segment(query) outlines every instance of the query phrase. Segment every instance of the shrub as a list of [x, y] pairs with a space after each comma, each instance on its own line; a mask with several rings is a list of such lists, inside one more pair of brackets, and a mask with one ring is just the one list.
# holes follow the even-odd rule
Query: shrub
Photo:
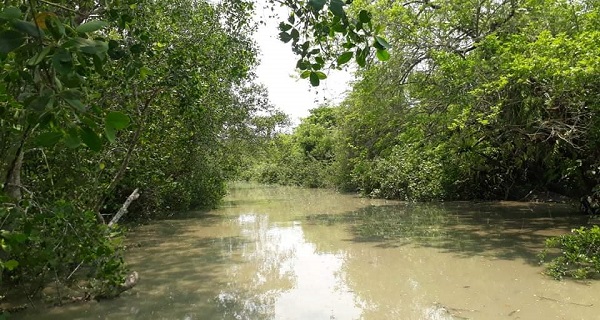
[[370, 192], [370, 196], [408, 200], [422, 200], [443, 199], [445, 195], [444, 182], [444, 172], [441, 159], [433, 150], [420, 151], [418, 147], [414, 147], [410, 146], [396, 146], [388, 157], [376, 160], [373, 172], [374, 178], [379, 187]]
[[111, 296], [122, 282], [126, 272], [122, 256], [122, 234], [120, 230], [98, 223], [93, 212], [80, 210], [70, 203], [62, 200], [46, 205], [41, 205], [30, 200], [22, 202], [21, 207], [4, 202], [0, 208], [0, 218], [3, 223], [0, 227], [0, 242], [2, 243], [3, 277], [4, 282], [9, 281], [13, 284], [21, 287], [22, 291], [30, 295], [35, 294], [51, 281], [65, 285], [70, 284], [73, 280], [81, 278], [76, 275], [85, 273], [85, 278], [89, 280], [86, 290], [90, 296]]
[[597, 277], [600, 273], [600, 228], [596, 224], [592, 228], [581, 227], [577, 229], [573, 229], [571, 233], [547, 239], [546, 244], [546, 249], [540, 254], [543, 263], [546, 259], [551, 248], [556, 248], [560, 250], [560, 255], [550, 260], [547, 266], [547, 273], [557, 279], [561, 279], [564, 277], [572, 277], [576, 279], [581, 279]]

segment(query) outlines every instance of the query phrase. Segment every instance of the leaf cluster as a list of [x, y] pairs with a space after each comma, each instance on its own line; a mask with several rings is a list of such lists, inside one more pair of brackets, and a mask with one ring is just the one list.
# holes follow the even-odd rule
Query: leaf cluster
[[392, 46], [380, 35], [384, 26], [374, 24], [371, 12], [362, 9], [354, 16], [349, 14], [352, 1], [332, 0], [312, 0], [305, 3], [301, 2], [284, 0], [285, 1], [271, 1], [271, 3], [279, 3], [288, 8], [290, 13], [288, 19], [279, 23], [279, 37], [282, 42], [291, 44], [293, 52], [299, 56], [296, 66], [302, 79], [308, 79], [313, 86], [318, 86], [327, 76], [321, 70], [328, 67], [340, 67], [354, 59], [359, 66], [365, 67], [374, 48], [375, 56], [381, 61], [387, 61], [390, 57], [389, 50]]

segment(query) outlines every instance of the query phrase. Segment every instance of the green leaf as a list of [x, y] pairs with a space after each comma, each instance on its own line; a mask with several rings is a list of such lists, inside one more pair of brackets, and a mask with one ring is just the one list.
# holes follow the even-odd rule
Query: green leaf
[[385, 61], [389, 60], [390, 56], [389, 52], [387, 50], [383, 49], [378, 49], [376, 52], [376, 54], [377, 58], [381, 61]]
[[281, 30], [283, 32], [290, 30], [292, 27], [292, 25], [288, 24], [287, 24], [284, 22], [280, 22], [279, 26], [279, 30]]
[[50, 15], [46, 17], [46, 26], [54, 38], [54, 39], [58, 41], [59, 40], [66, 35], [65, 28], [64, 24], [55, 16], [54, 15]]
[[300, 59], [297, 61], [296, 68], [297, 68], [301, 70], [305, 70], [309, 69], [310, 65], [308, 62], [302, 59]]
[[28, 238], [28, 236], [26, 234], [19, 232], [12, 231], [14, 232], [9, 232], [7, 233], [3, 232], [2, 235], [3, 236], [11, 243], [24, 243]]
[[100, 54], [104, 53], [108, 51], [108, 43], [103, 41], [85, 39], [81, 38], [77, 38], [77, 45], [80, 49], [83, 52], [89, 54]]
[[357, 48], [356, 53], [356, 60], [357, 64], [361, 67], [365, 67], [366, 65], [366, 59], [368, 52], [367, 48], [363, 49], [359, 48]]
[[383, 48], [388, 49], [391, 47], [389, 43], [383, 38], [379, 36], [375, 36], [375, 39], [377, 43], [383, 47]]
[[305, 79], [309, 77], [311, 72], [310, 70], [306, 70], [302, 72], [300, 76], [302, 78], [300, 79]]
[[81, 112], [85, 112], [87, 108], [83, 103], [82, 101], [81, 101], [84, 97], [83, 93], [78, 90], [73, 89], [69, 89], [64, 91], [60, 94], [63, 99], [70, 105], [77, 110]]
[[100, 151], [102, 146], [101, 140], [98, 136], [92, 129], [88, 127], [85, 127], [81, 129], [80, 135], [82, 142], [92, 150], [95, 151]]
[[112, 111], [114, 112], [111, 112], [106, 116], [105, 121], [106, 126], [109, 126], [119, 130], [126, 128], [130, 123], [130, 118], [125, 114], [121, 112], [116, 111]]
[[30, 66], [34, 66], [37, 65], [43, 61], [43, 60], [53, 48], [52, 46], [46, 46], [42, 51], [38, 52], [35, 56], [28, 60], [27, 64]]
[[292, 29], [291, 33], [290, 34], [292, 38], [295, 42], [298, 41], [300, 35], [298, 30], [296, 29]]
[[50, 147], [55, 145], [63, 136], [64, 135], [60, 132], [47, 132], [40, 134], [35, 140], [35, 144], [39, 146], [46, 147]]
[[143, 52], [144, 51], [144, 47], [143, 45], [138, 43], [133, 45], [129, 48], [130, 52], [134, 54], [139, 54]]
[[92, 58], [95, 70], [97, 73], [102, 75], [105, 73], [104, 72], [103, 68], [106, 55], [104, 53], [100, 53], [98, 54], [92, 55]]
[[[38, 119], [37, 123], [39, 126], [39, 128], [46, 128], [54, 119], [54, 115], [52, 112], [46, 111], [48, 112], [43, 113]], [[54, 100], [52, 97], [50, 100], [50, 109], [52, 105], [54, 101]]]
[[16, 7], [11, 6], [7, 6], [0, 14], [0, 19], [10, 20], [19, 19], [21, 18], [22, 14], [20, 10]]
[[48, 105], [52, 97], [48, 94], [42, 94], [37, 97], [27, 104], [27, 107], [39, 112], [43, 111]]
[[12, 30], [5, 30], [0, 33], [0, 53], [7, 54], [12, 51], [20, 47], [26, 41], [22, 34], [16, 31]]
[[112, 144], [116, 141], [116, 130], [114, 127], [106, 125], [104, 129], [105, 135], [108, 141]]
[[153, 73], [154, 72], [150, 69], [144, 66], [140, 68], [140, 75], [141, 79], [146, 79], [148, 75], [152, 75]]
[[66, 99], [82, 99], [84, 95], [81, 91], [74, 89], [69, 89], [60, 93], [61, 96]]
[[75, 29], [76, 32], [81, 33], [87, 33], [95, 31], [103, 28], [108, 25], [108, 23], [103, 21], [97, 20], [93, 20], [80, 25]]
[[18, 261], [14, 260], [9, 260], [3, 263], [5, 269], [9, 270], [10, 271], [14, 269], [19, 265]]
[[326, 0], [309, 0], [308, 5], [312, 7], [314, 10], [315, 11], [320, 11], [324, 6], [326, 2]]
[[337, 59], [337, 63], [338, 65], [342, 65], [346, 63], [351, 60], [353, 56], [353, 52], [343, 52]]
[[126, 54], [124, 50], [119, 46], [118, 42], [114, 40], [110, 40], [109, 42], [109, 46], [108, 55], [114, 60], [118, 60], [125, 56]]
[[77, 130], [73, 129], [70, 129], [68, 133], [64, 140], [65, 145], [69, 148], [73, 149], [79, 147], [81, 144], [81, 140], [79, 137]]
[[16, 20], [12, 22], [15, 29], [36, 38], [43, 37], [44, 33], [41, 29], [40, 29], [33, 23], [27, 21], [21, 20]]
[[352, 30], [350, 30], [347, 35], [347, 42], [352, 43], [358, 43], [363, 41], [362, 37]]
[[303, 51], [305, 51], [306, 52], [310, 46], [310, 41], [305, 41], [301, 46]]
[[310, 75], [310, 82], [313, 87], [319, 86], [320, 82], [320, 81], [319, 77], [316, 72], [311, 72]]
[[292, 36], [286, 32], [280, 32], [279, 34], [279, 38], [282, 42], [287, 43], [291, 40], [292, 40]]
[[325, 73], [318, 71], [316, 71], [315, 74], [317, 74], [317, 75], [319, 79], [319, 80], [323, 80], [327, 78], [327, 75]]
[[343, 7], [344, 7], [345, 3], [341, 0], [331, 0], [329, 7], [329, 9], [335, 16], [342, 17], [342, 18], [346, 16], [346, 14]]
[[357, 31], [363, 29], [363, 23], [359, 21], [360, 22], [357, 22], [355, 26]]
[[372, 16], [370, 12], [365, 10], [361, 10], [359, 13], [359, 21], [363, 23], [367, 23], [370, 21], [371, 21]]
[[52, 58], [53, 63], [53, 67], [61, 74], [65, 75], [72, 72], [73, 68], [72, 57], [70, 53], [64, 49], [60, 47], [54, 54]]
[[345, 33], [347, 29], [348, 28], [340, 23], [337, 23], [332, 26], [332, 29], [336, 32], [341, 33]]
[[81, 112], [85, 112], [87, 108], [86, 107], [82, 102], [81, 100], [77, 99], [72, 99], [64, 98], [65, 101], [74, 108]]

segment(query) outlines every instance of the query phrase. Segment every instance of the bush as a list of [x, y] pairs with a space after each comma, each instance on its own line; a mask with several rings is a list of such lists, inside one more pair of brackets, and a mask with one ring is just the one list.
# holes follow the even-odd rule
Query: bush
[[571, 233], [547, 239], [546, 244], [546, 248], [541, 254], [541, 259], [543, 263], [546, 259], [549, 252], [552, 248], [560, 249], [560, 255], [552, 259], [547, 266], [547, 273], [557, 279], [561, 279], [564, 277], [572, 277], [576, 279], [581, 279], [597, 277], [600, 273], [600, 228], [596, 225], [590, 228], [582, 227], [578, 229], [573, 229]]
[[2, 273], [4, 282], [10, 282], [14, 285], [20, 286], [22, 291], [29, 295], [34, 295], [51, 281], [63, 285], [68, 285], [85, 272], [84, 278], [88, 279], [86, 293], [92, 296], [111, 296], [123, 281], [125, 276], [125, 268], [122, 256], [122, 231], [98, 223], [93, 212], [80, 210], [70, 203], [62, 200], [45, 206], [29, 201], [23, 201], [21, 206], [15, 206], [5, 201], [0, 208], [0, 220], [4, 222], [1, 226], [0, 237], [2, 248], [0, 259], [4, 260]]
[[371, 196], [394, 199], [409, 200], [424, 200], [441, 199], [445, 198], [444, 173], [441, 158], [435, 154], [435, 150], [420, 151], [417, 147], [407, 146], [396, 146], [390, 155], [384, 158], [380, 158], [375, 161], [372, 169], [366, 171], [367, 175], [365, 180], [375, 182], [375, 188], [373, 185], [367, 186], [362, 190]]

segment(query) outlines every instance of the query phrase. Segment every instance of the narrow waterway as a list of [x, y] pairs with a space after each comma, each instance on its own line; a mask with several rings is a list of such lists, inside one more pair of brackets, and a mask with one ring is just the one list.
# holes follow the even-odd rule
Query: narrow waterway
[[137, 286], [117, 299], [88, 303], [78, 303], [51, 309], [40, 308], [27, 310], [18, 317], [40, 319], [598, 319], [600, 312], [600, 282], [556, 281], [542, 274], [537, 256], [548, 236], [567, 232], [584, 221], [572, 206], [553, 204], [503, 203], [476, 203], [410, 204], [380, 200], [363, 199], [330, 191], [239, 184], [233, 187], [221, 208], [210, 212], [190, 212], [175, 219], [160, 221], [130, 231], [127, 259], [131, 269], [139, 272], [141, 279]]

